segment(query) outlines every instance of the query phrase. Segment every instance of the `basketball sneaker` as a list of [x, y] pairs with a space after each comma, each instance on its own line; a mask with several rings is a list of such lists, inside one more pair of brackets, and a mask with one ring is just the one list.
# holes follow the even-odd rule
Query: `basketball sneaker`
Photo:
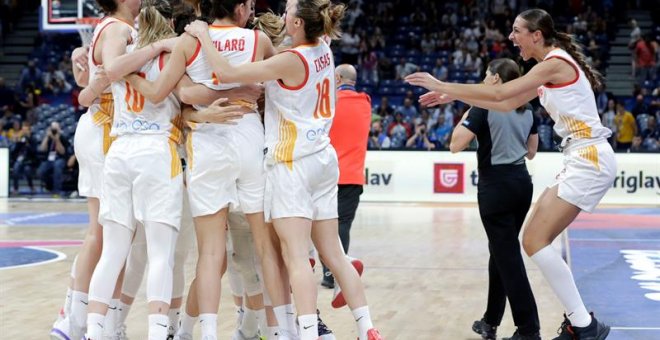
[[[367, 339], [370, 340], [384, 340], [382, 336], [381, 336], [379, 332], [376, 328], [371, 328], [373, 329], [369, 329], [367, 333]], [[359, 340], [359, 338], [357, 339]]]
[[318, 339], [323, 340], [336, 340], [336, 339], [332, 331], [325, 324], [320, 317], [320, 312], [317, 308], [318, 331], [319, 337]]
[[[331, 304], [333, 308], [340, 308], [346, 305], [346, 302], [340, 287], [339, 285], [335, 285], [333, 297]], [[349, 261], [353, 266], [356, 270], [359, 276], [363, 275], [362, 274], [364, 269], [364, 265], [362, 261], [358, 259], [350, 257], [351, 256], [346, 256]]]
[[321, 283], [322, 286], [327, 288], [330, 289], [334, 289], [335, 287], [335, 281], [333, 276], [331, 272], [329, 271], [328, 271], [324, 273], [324, 277]]
[[564, 314], [564, 320], [558, 331], [559, 336], [553, 339], [555, 340], [566, 340], [570, 339], [581, 340], [601, 340], [606, 339], [610, 331], [610, 327], [599, 321], [595, 317], [592, 312], [590, 314], [592, 318], [591, 323], [585, 327], [580, 327], [572, 326], [569, 319]]
[[497, 326], [492, 326], [486, 322], [483, 318], [474, 322], [472, 326], [472, 330], [476, 333], [481, 335], [482, 339], [487, 340], [496, 340]]
[[78, 329], [72, 324], [71, 319], [67, 317], [55, 323], [50, 333], [50, 340], [76, 340], [81, 338], [84, 333], [84, 329]]
[[280, 329], [278, 332], [278, 335], [277, 340], [298, 340], [301, 338], [296, 334], [295, 334], [292, 332], [285, 330]]

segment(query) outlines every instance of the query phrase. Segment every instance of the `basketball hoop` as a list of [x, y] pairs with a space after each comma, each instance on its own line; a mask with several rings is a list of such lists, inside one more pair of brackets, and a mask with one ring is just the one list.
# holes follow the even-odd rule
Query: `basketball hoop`
[[83, 46], [88, 46], [91, 44], [93, 37], [93, 33], [96, 26], [100, 21], [100, 18], [86, 17], [76, 19], [77, 29], [81, 38]]

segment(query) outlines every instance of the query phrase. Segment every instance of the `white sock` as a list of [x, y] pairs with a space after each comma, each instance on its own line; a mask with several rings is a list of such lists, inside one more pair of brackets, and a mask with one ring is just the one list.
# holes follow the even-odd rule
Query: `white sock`
[[65, 317], [70, 315], [71, 314], [72, 296], [72, 292], [73, 292], [71, 288], [67, 288], [67, 291], [65, 301], [63, 306], [64, 316]]
[[278, 339], [279, 327], [267, 327], [267, 340], [276, 340]]
[[307, 315], [302, 315], [298, 317], [299, 324], [300, 340], [317, 340], [319, 336], [318, 331], [318, 320], [316, 314], [309, 314]]
[[244, 313], [243, 321], [240, 326], [241, 332], [247, 337], [253, 337], [257, 335], [258, 331], [258, 326], [257, 311], [251, 309], [246, 307]]
[[363, 306], [352, 310], [353, 315], [357, 323], [358, 332], [360, 340], [368, 340], [367, 333], [368, 331], [373, 328], [373, 326], [368, 306]]
[[170, 328], [175, 332], [178, 330], [179, 319], [180, 315], [180, 308], [170, 308], [168, 313], [169, 323]]
[[73, 321], [73, 325], [77, 328], [82, 329], [84, 328], [87, 320], [88, 294], [83, 292], [73, 290], [72, 294], [71, 311], [71, 320]]
[[106, 315], [104, 326], [104, 335], [109, 336], [114, 335], [116, 328], [117, 322], [119, 318], [119, 303], [120, 303], [118, 299], [111, 299]]
[[273, 307], [273, 311], [276, 317], [278, 324], [279, 329], [293, 332], [296, 328], [289, 328], [289, 324], [285, 305], [281, 305], [283, 306], [279, 306]]
[[168, 335], [169, 319], [167, 315], [161, 314], [149, 314], [148, 319], [149, 326], [148, 337], [149, 340], [159, 340], [166, 339]]
[[130, 311], [132, 305], [128, 304], [124, 304], [126, 303], [120, 301], [118, 310], [119, 312], [119, 317], [117, 321], [117, 325], [121, 325], [125, 324], [125, 322]]
[[564, 307], [567, 315], [573, 327], [585, 327], [589, 325], [591, 321], [591, 317], [585, 307], [575, 284], [574, 279], [569, 268], [560, 255], [552, 247], [552, 245], [548, 245], [531, 256], [531, 258], [539, 268]]
[[237, 319], [236, 322], [237, 327], [239, 330], [243, 322], [245, 314], [245, 312], [242, 306], [236, 306]]
[[199, 317], [194, 317], [187, 314], [184, 309], [184, 311], [181, 316], [180, 320], [179, 329], [177, 334], [193, 334], [193, 330], [198, 318]]
[[260, 334], [264, 335], [268, 334], [268, 330], [267, 319], [265, 308], [263, 308], [256, 311], [257, 315], [257, 318], [259, 326]]
[[201, 335], [202, 339], [207, 340], [217, 340], [217, 314], [213, 313], [206, 313], [204, 314], [200, 314], [199, 318], [201, 327]]
[[103, 339], [103, 327], [105, 319], [104, 315], [96, 313], [89, 313], [87, 316], [87, 334], [86, 339]]
[[296, 326], [296, 314], [293, 307], [293, 304], [288, 304], [286, 305], [285, 306], [286, 310], [287, 324], [287, 329], [292, 330], [295, 334]]

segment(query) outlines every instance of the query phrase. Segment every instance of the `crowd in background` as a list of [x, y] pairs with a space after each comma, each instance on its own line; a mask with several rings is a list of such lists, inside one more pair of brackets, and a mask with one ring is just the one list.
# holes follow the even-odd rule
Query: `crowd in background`
[[[370, 94], [373, 108], [372, 125], [368, 142], [371, 150], [390, 149], [447, 150], [453, 129], [468, 107], [457, 102], [430, 108], [420, 106], [418, 99], [423, 90], [405, 85], [402, 80], [406, 75], [419, 71], [428, 72], [440, 80], [473, 83], [482, 82], [488, 62], [497, 58], [513, 58], [527, 71], [534, 62], [524, 63], [508, 38], [516, 14], [526, 7], [541, 7], [551, 12], [558, 28], [574, 35], [585, 47], [584, 52], [593, 66], [604, 73], [609, 59], [610, 42], [615, 36], [617, 23], [629, 21], [620, 15], [626, 10], [617, 7], [622, 2], [613, 0], [593, 1], [589, 7], [574, 1], [475, 0], [471, 1], [393, 0], [385, 1], [347, 0], [349, 10], [345, 19], [342, 38], [332, 43], [336, 64], [347, 63], [355, 65], [359, 72], [357, 88]], [[70, 50], [80, 44], [77, 34], [42, 34], [35, 40], [34, 51], [15, 84], [8, 84], [0, 77], [0, 145], [10, 148], [12, 191], [19, 191], [19, 181], [24, 181], [31, 192], [45, 190], [57, 195], [65, 195], [75, 190], [77, 165], [73, 156], [72, 141], [77, 119], [84, 108], [78, 107], [77, 98], [78, 90], [71, 72]], [[603, 124], [613, 131], [612, 146], [621, 151], [657, 151], [660, 147], [658, 125], [660, 114], [660, 79], [658, 75], [660, 26], [656, 24], [651, 32], [642, 32], [633, 20], [629, 22], [633, 29], [629, 46], [633, 62], [633, 71], [637, 84], [630, 98], [617, 98], [604, 88], [596, 92], [596, 100]], [[35, 9], [39, 1], [3, 1], [1, 23], [3, 45], [7, 35], [12, 33], [20, 13]], [[552, 121], [544, 109], [534, 100], [533, 104], [539, 123], [540, 150], [557, 150], [552, 130]], [[257, 12], [269, 9], [282, 14], [284, 1], [257, 0]], [[32, 178], [38, 178], [41, 188], [35, 188]]]

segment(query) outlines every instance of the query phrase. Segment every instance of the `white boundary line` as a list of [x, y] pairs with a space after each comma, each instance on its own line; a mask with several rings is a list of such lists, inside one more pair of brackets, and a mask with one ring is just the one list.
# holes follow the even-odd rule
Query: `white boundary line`
[[660, 331], [660, 327], [611, 327], [611, 329], [616, 330], [655, 330]]

